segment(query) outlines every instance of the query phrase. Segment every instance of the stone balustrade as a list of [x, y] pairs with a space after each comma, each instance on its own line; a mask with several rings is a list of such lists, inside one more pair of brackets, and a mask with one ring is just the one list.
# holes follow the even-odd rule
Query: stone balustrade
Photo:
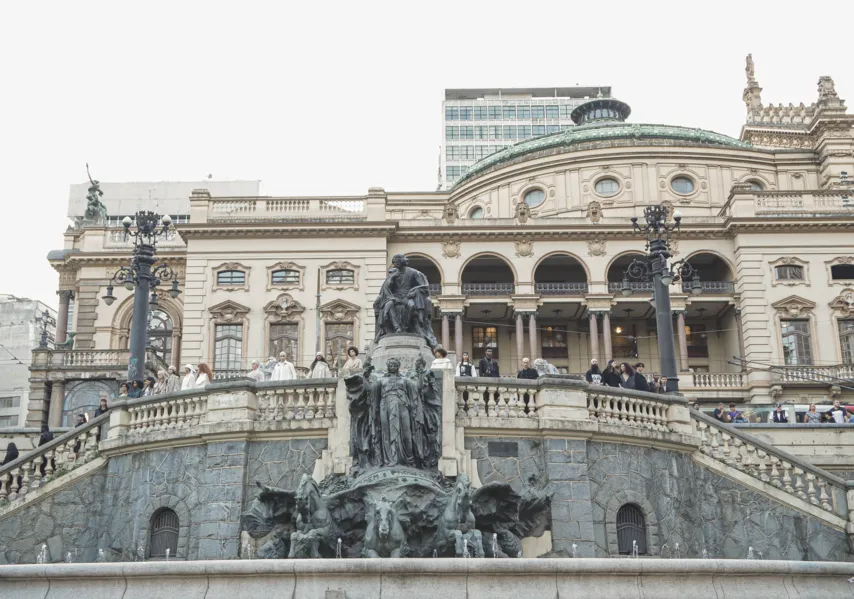
[[608, 424], [629, 427], [637, 427], [664, 432], [674, 430], [669, 420], [668, 413], [674, 402], [671, 397], [644, 393], [632, 394], [615, 392], [610, 388], [599, 386], [589, 386], [587, 393], [587, 409], [590, 420]]
[[458, 418], [481, 418], [510, 419], [537, 418], [537, 401], [538, 381], [509, 378], [470, 377], [456, 379], [456, 401]]
[[83, 465], [97, 456], [101, 425], [108, 422], [109, 416], [104, 414], [79, 427], [74, 428], [50, 442], [23, 455], [8, 464], [0, 467], [0, 500], [5, 499], [11, 501], [24, 497], [28, 492], [38, 488], [45, 483]]
[[739, 372], [725, 373], [703, 373], [696, 372], [692, 373], [680, 373], [680, 386], [686, 388], [702, 389], [713, 388], [742, 388], [745, 386], [744, 373]]
[[335, 418], [335, 402], [338, 379], [308, 379], [297, 381], [273, 381], [256, 384], [256, 395], [258, 399], [258, 409], [256, 413], [256, 420], [263, 422], [288, 421], [309, 421]]
[[826, 366], [777, 366], [772, 373], [772, 381], [779, 383], [798, 384], [820, 384], [831, 385], [854, 378], [854, 365], [846, 364]]
[[229, 198], [210, 200], [208, 205], [209, 219], [233, 221], [250, 220], [315, 220], [365, 220], [367, 216], [367, 202], [363, 199], [283, 198]]
[[697, 411], [691, 411], [692, 423], [700, 442], [700, 452], [724, 464], [772, 486], [791, 496], [847, 519], [846, 482], [841, 479], [811, 465], [800, 459], [744, 433], [730, 425], [723, 424]]
[[207, 411], [208, 391], [204, 389], [195, 389], [166, 394], [151, 396], [128, 401], [117, 409], [126, 410], [129, 416], [127, 427], [131, 435], [140, 435], [148, 432], [188, 428], [199, 425], [207, 420]]
[[796, 213], [841, 213], [850, 214], [854, 209], [854, 202], [845, 199], [846, 194], [845, 190], [828, 190], [819, 192], [796, 192], [762, 191], [753, 192], [755, 196], [755, 215], [782, 215]]

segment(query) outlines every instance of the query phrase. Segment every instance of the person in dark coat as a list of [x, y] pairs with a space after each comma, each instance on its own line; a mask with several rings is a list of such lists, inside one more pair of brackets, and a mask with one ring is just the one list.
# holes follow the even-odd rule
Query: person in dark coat
[[0, 466], [10, 463], [19, 457], [19, 452], [17, 447], [14, 442], [10, 442], [7, 447], [6, 453], [3, 461]]
[[485, 357], [480, 359], [478, 366], [478, 373], [480, 377], [500, 377], [498, 362], [492, 358], [493, 354], [492, 349], [487, 349]]
[[101, 396], [99, 406], [94, 413], [94, 419], [101, 415], [107, 413], [109, 410], [107, 399], [108, 398]]
[[788, 423], [787, 413], [782, 409], [782, 405], [778, 403], [775, 407], [772, 417], [772, 422], [777, 423]]
[[527, 379], [536, 380], [539, 375], [538, 371], [530, 366], [530, 361], [528, 357], [522, 359], [522, 369], [518, 371], [517, 375], [517, 379]]
[[620, 387], [621, 383], [620, 374], [617, 370], [614, 359], [610, 359], [607, 364], [607, 365], [602, 374], [602, 380], [605, 385], [612, 387]]
[[591, 366], [585, 374], [585, 378], [588, 383], [598, 385], [604, 384], [602, 376], [602, 372], [599, 367], [598, 360], [594, 358], [590, 361]]
[[128, 394], [128, 398], [140, 398], [142, 395], [142, 390], [139, 385], [138, 381], [133, 380], [131, 384]]
[[635, 366], [635, 390], [649, 392], [650, 388], [647, 380], [643, 372], [645, 368], [645, 364], [638, 362]]
[[620, 387], [627, 389], [634, 389], [635, 385], [636, 373], [629, 363], [620, 363]]
[[41, 431], [38, 446], [39, 447], [53, 440], [54, 437], [52, 432], [50, 432], [48, 424], [41, 424]]

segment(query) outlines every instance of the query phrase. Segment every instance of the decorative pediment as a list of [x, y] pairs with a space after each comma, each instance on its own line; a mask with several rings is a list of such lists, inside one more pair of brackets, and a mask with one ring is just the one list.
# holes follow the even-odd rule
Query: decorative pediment
[[275, 300], [270, 302], [264, 307], [264, 311], [271, 320], [281, 322], [292, 322], [298, 319], [305, 309], [302, 305], [287, 294], [282, 294]]
[[[267, 267], [267, 290], [281, 290], [285, 291], [290, 290], [303, 290], [304, 286], [304, 277], [305, 267], [292, 262], [287, 262], [281, 261]], [[297, 273], [296, 281], [288, 281], [273, 282], [273, 273], [284, 270]]]
[[845, 289], [835, 298], [829, 303], [830, 308], [846, 317], [854, 316], [854, 290], [850, 289]]
[[218, 322], [225, 323], [242, 321], [251, 309], [247, 307], [230, 300], [227, 300], [208, 309], [212, 319]]
[[832, 273], [832, 267], [838, 265], [854, 265], [854, 256], [841, 256], [825, 262], [826, 267], [828, 284], [832, 286], [838, 285], [843, 286], [854, 286], [854, 279], [838, 279], [834, 280]]
[[[809, 263], [794, 256], [781, 257], [769, 263], [771, 274], [771, 278], [772, 286], [782, 285], [783, 286], [810, 286], [809, 275]], [[783, 266], [791, 266], [800, 267], [802, 274], [802, 279], [792, 278], [780, 278], [778, 275], [778, 267]]]
[[359, 306], [343, 300], [338, 299], [330, 302], [320, 307], [321, 316], [324, 321], [331, 322], [345, 322], [355, 320], [358, 316], [361, 310]]
[[797, 318], [810, 315], [816, 306], [815, 302], [793, 295], [788, 297], [771, 305], [779, 314], [782, 318]]
[[[320, 267], [321, 275], [321, 290], [335, 290], [340, 291], [346, 289], [359, 290], [359, 266], [346, 261], [335, 261]], [[350, 280], [338, 278], [333, 276], [329, 271], [352, 271], [352, 277]]]

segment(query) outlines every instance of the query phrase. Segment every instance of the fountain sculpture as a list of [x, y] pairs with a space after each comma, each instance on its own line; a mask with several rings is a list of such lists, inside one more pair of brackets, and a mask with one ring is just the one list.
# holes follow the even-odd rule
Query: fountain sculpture
[[[551, 495], [542, 489], [530, 488], [520, 495], [505, 483], [493, 482], [474, 490], [466, 473], [447, 479], [437, 469], [441, 451], [441, 382], [425, 364], [436, 341], [429, 327], [429, 293], [424, 275], [408, 266], [404, 255], [397, 255], [375, 305], [377, 336], [362, 371], [344, 379], [351, 417], [350, 449], [353, 465], [348, 475], [330, 475], [319, 483], [306, 473], [295, 490], [284, 490], [259, 484], [259, 494], [242, 517], [242, 526], [254, 539], [264, 539], [256, 558], [415, 557], [521, 557], [521, 538], [542, 535], [550, 526]], [[413, 360], [376, 351], [384, 337], [393, 336], [415, 348]], [[376, 353], [385, 370], [375, 370], [372, 359]], [[413, 365], [403, 373], [402, 362]], [[484, 535], [493, 542], [483, 543]]]

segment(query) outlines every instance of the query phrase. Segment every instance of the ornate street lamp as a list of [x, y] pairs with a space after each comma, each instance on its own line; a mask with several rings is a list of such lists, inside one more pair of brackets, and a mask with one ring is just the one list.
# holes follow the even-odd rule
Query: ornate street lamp
[[167, 293], [174, 299], [180, 295], [176, 273], [165, 263], [154, 268], [157, 238], [162, 235], [167, 235], [172, 219], [167, 215], [162, 216], [150, 211], [141, 211], [136, 214], [136, 231], [130, 230], [135, 221], [129, 217], [125, 217], [122, 222], [125, 230], [125, 238], [132, 237], [134, 241], [133, 256], [130, 267], [120, 267], [113, 276], [102, 299], [110, 306], [115, 300], [113, 282], [123, 285], [127, 290], [134, 290], [133, 312], [129, 346], [130, 350], [130, 359], [128, 367], [128, 380], [142, 382], [145, 360], [145, 348], [147, 340], [147, 327], [149, 308], [155, 309], [158, 305], [157, 287], [163, 282], [171, 281], [171, 287]]
[[678, 382], [669, 286], [674, 282], [691, 280], [690, 290], [695, 296], [703, 291], [697, 270], [684, 260], [668, 264], [671, 236], [680, 229], [682, 214], [677, 211], [673, 213], [673, 221], [668, 223], [668, 212], [666, 206], [661, 205], [644, 207], [644, 224], [639, 224], [637, 216], [631, 219], [634, 231], [643, 233], [646, 239], [646, 249], [648, 253], [644, 258], [632, 260], [625, 272], [621, 287], [622, 296], [632, 296], [633, 291], [630, 279], [653, 282], [653, 294], [656, 316], [661, 372], [667, 379], [667, 392], [678, 392]]
[[41, 315], [36, 318], [36, 322], [40, 325], [42, 329], [39, 345], [40, 350], [48, 348], [48, 328], [51, 326], [56, 327], [56, 321], [50, 314], [48, 310], [45, 310]]

